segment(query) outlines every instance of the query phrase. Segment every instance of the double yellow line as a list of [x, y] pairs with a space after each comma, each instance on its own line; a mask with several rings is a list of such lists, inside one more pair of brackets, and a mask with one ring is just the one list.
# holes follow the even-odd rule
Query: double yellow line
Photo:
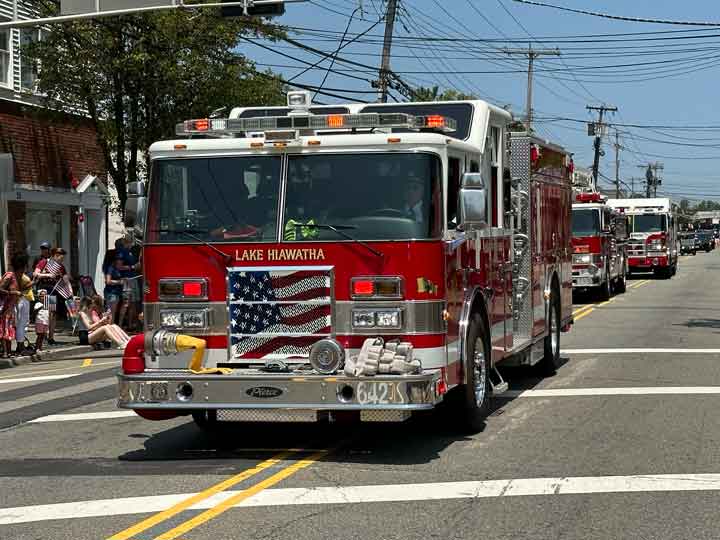
[[[579, 320], [593, 312], [598, 307], [602, 307], [611, 303], [615, 301], [616, 297], [615, 297], [603, 302], [586, 305], [579, 308], [573, 312], [573, 316], [575, 321]], [[647, 284], [652, 280], [646, 279], [634, 284], [627, 288], [635, 289]]]
[[[206, 489], [108, 538], [107, 540], [130, 540], [137, 534], [156, 526], [185, 511], [197, 504], [279, 464], [284, 460], [299, 452], [303, 452], [303, 449], [290, 449], [279, 453], [251, 468], [244, 471]], [[252, 486], [233, 495], [205, 511], [156, 537], [155, 540], [173, 540], [218, 516], [234, 506], [260, 492], [276, 484], [316, 462], [334, 449], [316, 451], [309, 456], [283, 468], [279, 471]]]

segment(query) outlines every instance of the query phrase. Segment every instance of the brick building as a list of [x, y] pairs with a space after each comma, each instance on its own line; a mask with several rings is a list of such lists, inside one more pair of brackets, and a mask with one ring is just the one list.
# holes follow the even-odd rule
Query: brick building
[[[92, 275], [97, 285], [102, 278], [101, 265], [106, 246], [107, 215], [102, 196], [94, 187], [80, 194], [73, 189], [73, 184], [89, 175], [106, 178], [104, 162], [93, 128], [82, 116], [66, 116], [51, 120], [42, 114], [41, 102], [32, 92], [37, 77], [33, 67], [22, 55], [22, 44], [37, 38], [37, 29], [0, 30], [0, 241], [2, 248], [0, 269], [6, 269], [9, 255], [17, 250], [26, 250], [31, 257], [39, 253], [39, 244], [46, 240], [67, 250], [66, 265], [72, 275]], [[11, 0], [0, 0], [0, 20], [10, 20], [13, 15]], [[23, 2], [18, 2], [17, 18], [30, 18], [29, 12], [23, 9]]]

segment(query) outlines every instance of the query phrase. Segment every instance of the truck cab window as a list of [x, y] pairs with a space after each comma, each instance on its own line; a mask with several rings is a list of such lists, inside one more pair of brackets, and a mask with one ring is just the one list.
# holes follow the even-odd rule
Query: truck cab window
[[[447, 207], [447, 219], [448, 223], [457, 224], [457, 208], [460, 185], [461, 168], [459, 159], [450, 157], [448, 161], [448, 184]], [[479, 172], [479, 165], [475, 162], [471, 162], [471, 172]], [[474, 165], [475, 170], [472, 169]]]
[[281, 158], [273, 156], [246, 156], [227, 158], [204, 158], [157, 160], [153, 166], [150, 190], [150, 204], [148, 230], [148, 242], [188, 242], [188, 233], [204, 241], [228, 241], [241, 242], [271, 240], [277, 237], [277, 205], [280, 181]]
[[284, 241], [325, 240], [342, 241], [337, 232], [323, 228], [312, 228], [312, 224], [325, 224], [348, 227], [347, 232], [354, 238], [361, 240], [424, 239], [440, 237], [441, 229], [441, 170], [439, 156], [421, 153], [383, 153], [375, 154], [349, 154], [293, 155], [289, 157], [283, 228]]

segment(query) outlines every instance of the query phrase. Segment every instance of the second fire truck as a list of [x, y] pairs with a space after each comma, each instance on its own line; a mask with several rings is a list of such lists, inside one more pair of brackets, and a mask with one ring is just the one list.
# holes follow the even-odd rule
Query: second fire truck
[[608, 205], [623, 213], [629, 218], [630, 238], [628, 245], [628, 260], [630, 273], [643, 272], [653, 272], [658, 277], [667, 279], [676, 274], [679, 252], [677, 229], [677, 221], [669, 198], [609, 199]]
[[628, 218], [617, 210], [607, 204], [607, 199], [597, 192], [590, 193], [578, 193], [572, 211], [573, 277], [573, 287], [577, 290], [588, 290], [597, 291], [603, 300], [609, 299], [612, 293], [625, 293], [628, 268], [628, 261], [626, 251], [626, 245], [628, 237]]
[[190, 414], [201, 427], [221, 421], [317, 421], [351, 413], [366, 421], [399, 421], [445, 402], [450, 415], [472, 429], [479, 429], [490, 410], [491, 397], [508, 389], [496, 367], [499, 363], [540, 364], [550, 373], [560, 365], [560, 334], [572, 324], [570, 157], [562, 148], [525, 133], [510, 133], [511, 114], [484, 101], [312, 106], [306, 93], [290, 92], [287, 108], [235, 108], [228, 118], [191, 120], [178, 125], [178, 138], [153, 144], [147, 200], [143, 185], [133, 185], [126, 217], [144, 232], [145, 335], [134, 338], [125, 351], [119, 381], [119, 405], [152, 420]]

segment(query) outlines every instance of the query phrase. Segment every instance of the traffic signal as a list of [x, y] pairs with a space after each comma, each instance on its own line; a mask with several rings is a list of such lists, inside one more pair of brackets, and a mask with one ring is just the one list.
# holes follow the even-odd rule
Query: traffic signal
[[[284, 0], [247, 0], [246, 5], [237, 5], [221, 7], [221, 17], [240, 17], [244, 16], [265, 17], [274, 17], [283, 15], [285, 12], [285, 5]], [[238, 0], [222, 0], [223, 3], [233, 3], [238, 4]]]

